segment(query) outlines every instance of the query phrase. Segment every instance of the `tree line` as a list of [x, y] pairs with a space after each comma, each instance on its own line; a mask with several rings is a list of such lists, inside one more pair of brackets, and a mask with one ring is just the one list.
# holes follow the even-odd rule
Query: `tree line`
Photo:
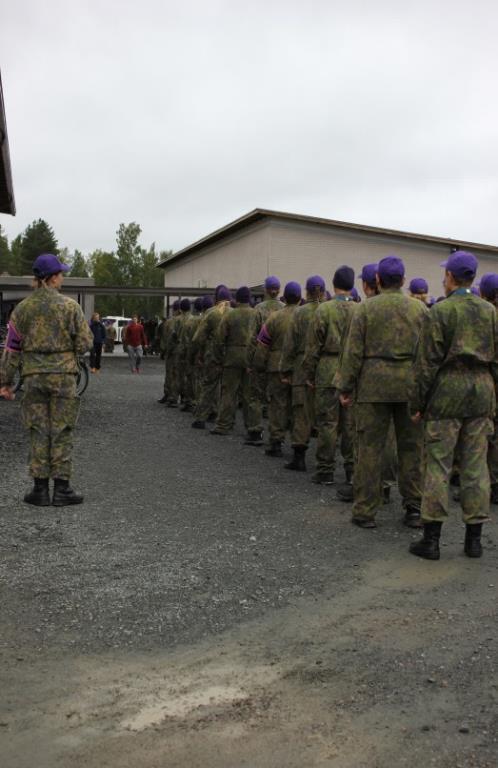
[[[145, 249], [139, 242], [141, 227], [138, 223], [120, 224], [116, 234], [116, 248], [112, 251], [97, 249], [86, 255], [77, 249], [72, 252], [66, 247], [59, 247], [53, 228], [43, 219], [38, 219], [27, 226], [25, 230], [12, 240], [10, 244], [0, 224], [0, 274], [19, 275], [32, 275], [32, 265], [37, 256], [42, 253], [54, 253], [65, 263], [70, 265], [71, 269], [68, 275], [72, 277], [93, 277], [97, 286], [119, 286], [162, 287], [164, 283], [163, 272], [156, 266], [171, 255], [172, 251], [156, 251], [155, 242]], [[159, 297], [140, 297], [113, 295], [96, 295], [95, 300], [95, 310], [104, 315], [120, 315], [131, 316], [134, 312], [147, 318], [163, 314], [163, 299]]]

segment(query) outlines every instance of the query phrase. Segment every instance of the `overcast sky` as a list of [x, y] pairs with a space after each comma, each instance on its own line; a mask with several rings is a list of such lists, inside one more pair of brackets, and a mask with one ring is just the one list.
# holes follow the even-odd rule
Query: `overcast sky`
[[44, 217], [54, 228], [60, 245], [86, 252], [98, 247], [113, 249], [118, 223], [136, 221], [142, 226], [144, 246], [155, 241], [159, 249], [178, 249], [258, 206], [498, 245], [498, 167], [497, 144], [498, 6], [494, 0], [409, 0], [313, 0], [208, 0], [85, 0], [4, 0], [1, 7], [0, 54], [18, 216], [0, 216], [0, 222], [11, 238], [35, 218]]

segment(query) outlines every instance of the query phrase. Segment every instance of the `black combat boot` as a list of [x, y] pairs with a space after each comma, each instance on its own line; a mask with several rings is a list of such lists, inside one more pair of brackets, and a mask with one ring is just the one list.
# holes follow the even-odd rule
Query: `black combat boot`
[[168, 398], [167, 395], [163, 395], [163, 397], [157, 401], [158, 403], [163, 404], [167, 403], [168, 402]]
[[420, 517], [420, 509], [417, 508], [411, 505], [407, 505], [405, 509], [405, 513], [403, 519], [403, 524], [408, 527], [415, 528], [422, 528], [422, 523]]
[[298, 446], [293, 449], [294, 451], [294, 456], [292, 460], [284, 465], [286, 469], [298, 471], [306, 471], [305, 457], [306, 447], [302, 446]]
[[465, 536], [464, 551], [467, 556], [471, 558], [478, 558], [482, 556], [483, 551], [481, 543], [482, 523], [480, 524], [467, 524]]
[[490, 496], [490, 503], [494, 505], [498, 505], [498, 483], [493, 483], [492, 485], [491, 483]]
[[282, 457], [283, 453], [282, 454], [281, 442], [272, 442], [265, 450], [265, 455], [273, 457]]
[[412, 543], [410, 546], [409, 551], [413, 554], [428, 560], [439, 560], [440, 558], [439, 542], [442, 524], [441, 522], [423, 523], [423, 537], [417, 542]]
[[354, 498], [353, 485], [347, 482], [336, 487], [337, 496], [340, 500], [344, 502], [349, 503], [353, 502]]
[[33, 490], [24, 496], [24, 501], [35, 506], [50, 506], [49, 484], [49, 480], [44, 478], [34, 478], [34, 485]]
[[249, 431], [247, 437], [244, 442], [245, 445], [256, 446], [261, 446], [263, 443], [263, 435], [262, 431]]
[[205, 422], [202, 420], [196, 420], [192, 422], [191, 427], [195, 429], [205, 429]]
[[79, 504], [83, 502], [83, 496], [75, 492], [70, 486], [68, 480], [55, 478], [54, 483], [54, 490], [52, 502], [53, 506], [65, 506]]
[[334, 485], [334, 476], [333, 472], [325, 473], [327, 472], [317, 472], [312, 476], [312, 482], [316, 484], [327, 485]]

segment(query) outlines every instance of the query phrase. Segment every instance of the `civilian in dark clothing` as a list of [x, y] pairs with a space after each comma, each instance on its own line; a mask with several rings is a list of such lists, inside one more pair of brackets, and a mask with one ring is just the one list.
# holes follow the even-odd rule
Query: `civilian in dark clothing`
[[104, 325], [100, 320], [100, 314], [95, 312], [92, 316], [90, 323], [90, 328], [92, 332], [94, 339], [93, 345], [90, 351], [90, 369], [92, 373], [96, 373], [100, 372], [102, 348], [106, 339], [106, 329]]

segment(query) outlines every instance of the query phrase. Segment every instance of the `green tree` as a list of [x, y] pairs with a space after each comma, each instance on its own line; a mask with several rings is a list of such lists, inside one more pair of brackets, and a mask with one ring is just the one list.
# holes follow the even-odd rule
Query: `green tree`
[[75, 249], [74, 255], [71, 262], [71, 270], [68, 275], [72, 277], [77, 277], [86, 278], [90, 276], [89, 274], [87, 261], [81, 252]]
[[11, 266], [11, 253], [8, 242], [7, 236], [3, 232], [0, 224], [0, 274], [6, 273], [10, 272]]
[[37, 221], [33, 221], [25, 230], [22, 236], [20, 252], [20, 262], [15, 266], [20, 269], [20, 274], [31, 274], [32, 265], [37, 256], [43, 253], [59, 254], [58, 244], [53, 230], [44, 219], [38, 219]]
[[21, 275], [22, 273], [21, 263], [22, 259], [21, 255], [22, 241], [22, 234], [20, 234], [11, 242], [11, 246], [10, 271], [9, 269], [11, 275]]

